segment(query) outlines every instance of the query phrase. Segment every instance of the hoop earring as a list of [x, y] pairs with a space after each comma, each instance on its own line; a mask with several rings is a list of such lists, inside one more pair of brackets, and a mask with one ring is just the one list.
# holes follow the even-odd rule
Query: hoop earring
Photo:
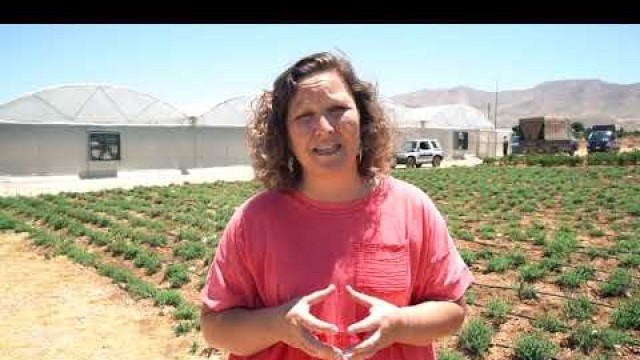
[[293, 161], [293, 156], [290, 156], [287, 163], [288, 169], [290, 173], [292, 173], [294, 172]]

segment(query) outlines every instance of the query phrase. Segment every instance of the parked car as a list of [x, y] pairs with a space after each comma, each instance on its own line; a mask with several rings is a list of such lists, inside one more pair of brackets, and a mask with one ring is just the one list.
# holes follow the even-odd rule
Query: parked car
[[419, 167], [425, 164], [430, 164], [434, 167], [439, 167], [445, 155], [445, 153], [440, 143], [437, 139], [411, 139], [404, 142], [400, 150], [396, 152], [395, 159], [395, 164], [405, 164], [408, 168]]

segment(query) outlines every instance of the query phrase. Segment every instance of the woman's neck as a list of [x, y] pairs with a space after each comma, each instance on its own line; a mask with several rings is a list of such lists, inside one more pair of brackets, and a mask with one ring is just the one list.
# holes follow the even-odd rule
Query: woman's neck
[[357, 173], [350, 176], [340, 178], [316, 177], [303, 179], [298, 189], [303, 192], [306, 196], [316, 201], [335, 202], [346, 202], [362, 198], [367, 195], [375, 185], [363, 178]]

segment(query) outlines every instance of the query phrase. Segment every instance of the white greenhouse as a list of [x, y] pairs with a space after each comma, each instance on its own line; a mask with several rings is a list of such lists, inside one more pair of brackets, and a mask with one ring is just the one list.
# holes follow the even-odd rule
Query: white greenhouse
[[211, 126], [198, 123], [197, 117], [189, 117], [174, 107], [152, 96], [123, 87], [84, 84], [53, 87], [23, 96], [0, 106], [0, 175], [77, 175], [81, 177], [115, 176], [122, 170], [163, 169], [179, 169], [185, 174], [189, 169], [249, 163], [244, 144], [245, 131], [244, 126]]
[[468, 105], [458, 104], [413, 108], [405, 107], [394, 103], [390, 100], [384, 99], [382, 103], [385, 111], [389, 117], [394, 129], [396, 146], [402, 144], [405, 140], [419, 138], [437, 138], [442, 145], [447, 158], [461, 158], [468, 154], [483, 158], [489, 156], [502, 156], [502, 142], [505, 136], [510, 140], [512, 129], [495, 129], [494, 125], [486, 117], [484, 113]]
[[[117, 176], [119, 171], [175, 169], [187, 174], [190, 169], [250, 164], [246, 143], [246, 126], [252, 115], [257, 95], [235, 97], [215, 106], [200, 116], [189, 116], [172, 106], [152, 96], [123, 87], [81, 84], [53, 87], [20, 97], [0, 106], [0, 175], [26, 176], [33, 175], [77, 175], [81, 177]], [[503, 136], [510, 138], [511, 130], [496, 130], [480, 110], [459, 104], [409, 109], [382, 98], [382, 105], [392, 124], [396, 146], [411, 138], [437, 138], [443, 146], [448, 158], [471, 154], [481, 157], [500, 155]]]

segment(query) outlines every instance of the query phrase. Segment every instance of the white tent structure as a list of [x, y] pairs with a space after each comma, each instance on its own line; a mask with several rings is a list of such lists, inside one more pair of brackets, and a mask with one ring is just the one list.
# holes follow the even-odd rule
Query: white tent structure
[[395, 140], [396, 146], [400, 146], [404, 141], [413, 138], [437, 138], [444, 148], [446, 157], [463, 157], [468, 154], [480, 157], [501, 155], [502, 147], [502, 140], [505, 136], [510, 139], [511, 130], [495, 129], [493, 124], [487, 119], [484, 113], [470, 106], [462, 104], [455, 104], [415, 108], [409, 108], [395, 103], [388, 99], [383, 99], [382, 104], [395, 130]]
[[[78, 175], [82, 177], [116, 176], [121, 170], [166, 169], [178, 169], [185, 173], [189, 169], [250, 163], [246, 146], [246, 126], [252, 115], [257, 95], [235, 97], [219, 104], [199, 116], [188, 116], [173, 106], [150, 95], [127, 88], [101, 84], [81, 84], [51, 87], [18, 98], [0, 106], [0, 175]], [[496, 156], [501, 148], [497, 142], [507, 131], [497, 131], [479, 110], [460, 104], [420, 108], [409, 108], [401, 106], [388, 99], [382, 98], [381, 103], [395, 130], [395, 140], [398, 145], [407, 138], [434, 137], [439, 139], [449, 157], [471, 153], [481, 156]]]
[[244, 131], [237, 129], [229, 133], [222, 133], [217, 129], [196, 124], [196, 118], [188, 116], [171, 105], [152, 96], [123, 87], [99, 84], [83, 84], [52, 87], [23, 96], [0, 106], [0, 175], [67, 175], [76, 174], [82, 177], [116, 176], [119, 170], [164, 169], [179, 169], [185, 172], [190, 168], [248, 163], [248, 157], [235, 156], [227, 151], [230, 145], [237, 146], [244, 136]]
[[170, 105], [150, 95], [134, 91], [128, 88], [105, 85], [68, 85], [50, 88], [26, 95], [0, 106], [0, 121], [12, 123], [31, 124], [105, 125], [186, 125], [190, 122], [186, 115]]
[[196, 122], [197, 127], [203, 129], [209, 129], [214, 135], [215, 141], [209, 144], [202, 144], [208, 147], [207, 152], [220, 154], [224, 156], [225, 164], [250, 164], [246, 143], [247, 125], [251, 118], [254, 100], [257, 99], [257, 94], [252, 96], [241, 96], [232, 98], [216, 105], [209, 110], [197, 117]]
[[493, 123], [489, 122], [482, 112], [472, 107], [461, 104], [446, 105], [416, 108], [400, 108], [399, 116], [394, 119], [396, 127], [424, 127], [442, 129], [467, 130], [488, 129], [494, 129]]
[[253, 113], [254, 102], [258, 99], [257, 95], [252, 96], [240, 96], [229, 99], [215, 106], [203, 114], [198, 117], [198, 124], [209, 126], [239, 126], [243, 127], [247, 125]]

